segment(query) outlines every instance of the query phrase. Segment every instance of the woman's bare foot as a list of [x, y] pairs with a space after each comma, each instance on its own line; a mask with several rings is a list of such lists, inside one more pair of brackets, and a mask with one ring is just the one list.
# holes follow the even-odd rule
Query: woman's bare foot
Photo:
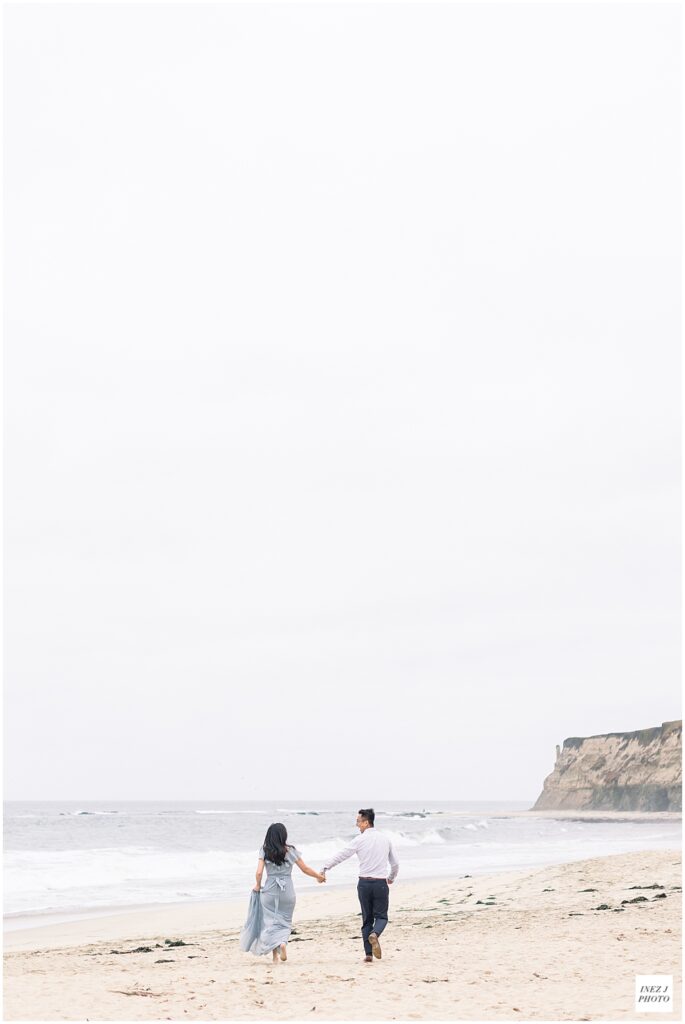
[[286, 943], [282, 943], [280, 946], [280, 959], [285, 962], [287, 959]]
[[279, 952], [278, 948], [277, 948], [272, 951], [272, 962], [276, 965], [279, 961]]

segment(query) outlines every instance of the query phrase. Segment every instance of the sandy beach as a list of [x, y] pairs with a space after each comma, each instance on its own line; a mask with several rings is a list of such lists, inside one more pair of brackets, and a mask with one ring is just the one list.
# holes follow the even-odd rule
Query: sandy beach
[[392, 888], [390, 922], [382, 940], [383, 956], [368, 966], [363, 963], [355, 889], [324, 888], [299, 896], [287, 963], [277, 964], [241, 952], [236, 944], [247, 902], [171, 906], [9, 933], [5, 936], [4, 1017], [10, 1020], [513, 1020], [634, 1020], [635, 974], [673, 974], [675, 991], [674, 1020], [681, 1017], [681, 855], [678, 849], [614, 855], [524, 871], [397, 884]]

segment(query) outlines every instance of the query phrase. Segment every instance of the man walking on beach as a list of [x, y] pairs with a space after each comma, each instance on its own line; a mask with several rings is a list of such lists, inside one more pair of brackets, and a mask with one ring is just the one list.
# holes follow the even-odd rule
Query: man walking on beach
[[[389, 886], [397, 876], [399, 865], [390, 840], [382, 833], [378, 833], [374, 826], [375, 814], [372, 808], [359, 810], [356, 820], [360, 835], [354, 838], [349, 845], [329, 859], [322, 869], [323, 874], [355, 853], [359, 859], [359, 878], [357, 888], [362, 914], [362, 934], [365, 952], [364, 963], [373, 963], [373, 957], [382, 958], [379, 937], [388, 922]], [[389, 862], [390, 872], [386, 874]]]

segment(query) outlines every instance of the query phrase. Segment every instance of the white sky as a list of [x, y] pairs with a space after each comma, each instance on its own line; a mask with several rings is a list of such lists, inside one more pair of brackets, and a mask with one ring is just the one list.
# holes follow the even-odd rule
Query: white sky
[[5, 6], [5, 731], [6, 799], [419, 799], [536, 799], [563, 737], [647, 727], [679, 716], [680, 252], [680, 12], [677, 5], [319, 5]]

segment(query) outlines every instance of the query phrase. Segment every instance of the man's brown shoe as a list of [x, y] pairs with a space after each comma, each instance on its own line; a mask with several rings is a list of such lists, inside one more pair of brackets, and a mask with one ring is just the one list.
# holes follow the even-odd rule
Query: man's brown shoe
[[366, 963], [372, 963], [374, 958], [370, 955], [366, 955], [363, 962]]
[[372, 947], [373, 956], [379, 959], [381, 958], [381, 949], [377, 934], [373, 932], [369, 936], [369, 941]]

